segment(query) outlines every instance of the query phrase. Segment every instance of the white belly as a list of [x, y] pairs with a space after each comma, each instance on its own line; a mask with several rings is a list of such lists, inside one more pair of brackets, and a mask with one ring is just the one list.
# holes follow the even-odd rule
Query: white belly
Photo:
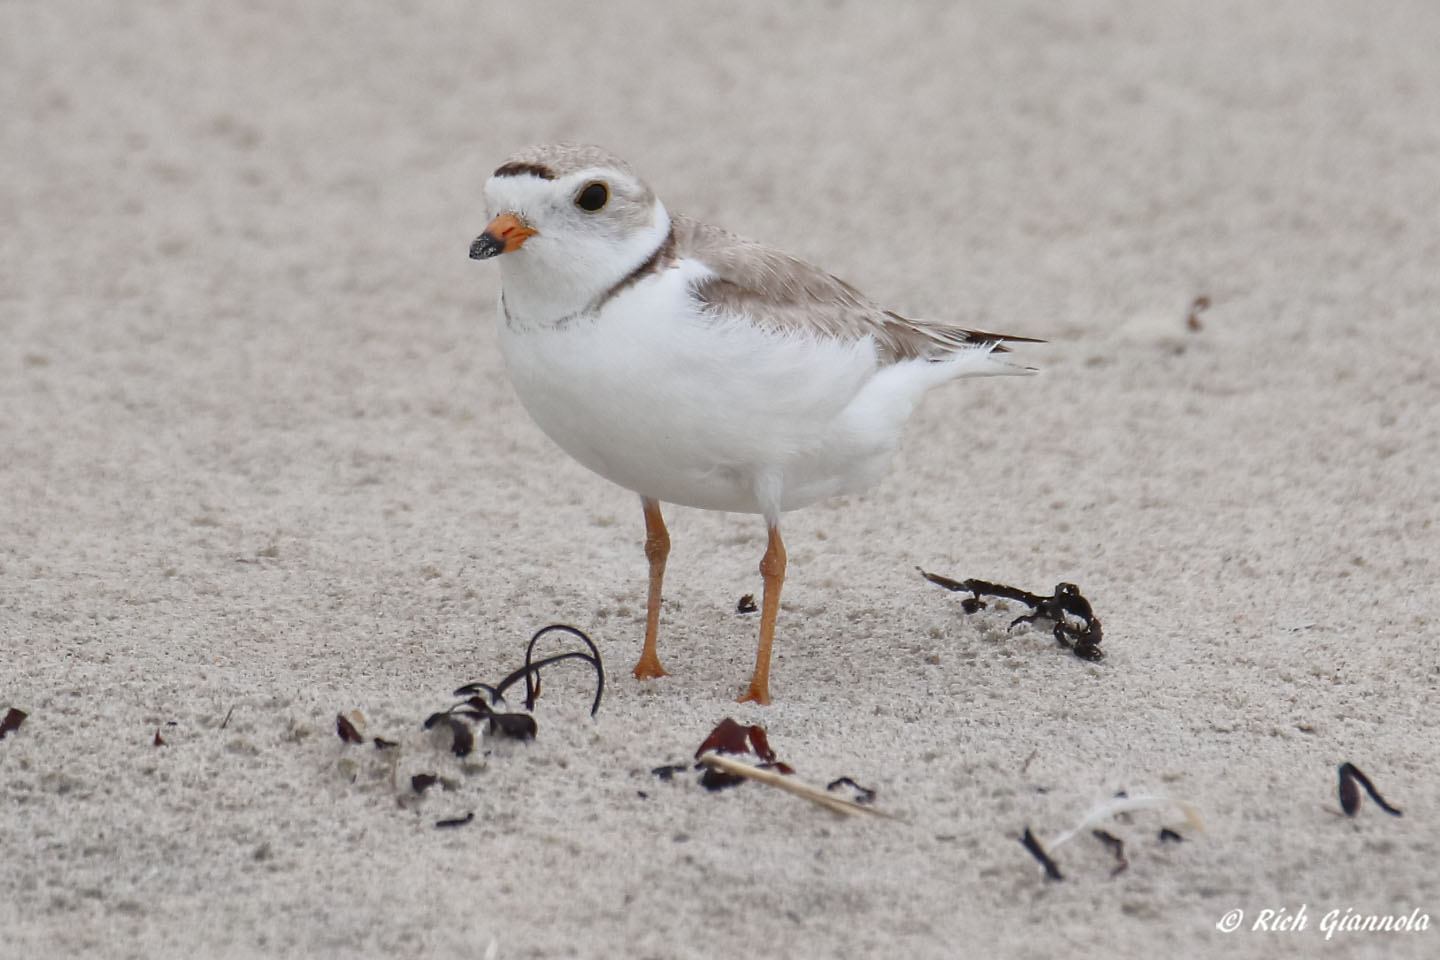
[[690, 313], [681, 272], [673, 269], [615, 296], [598, 316], [577, 316], [557, 328], [507, 323], [501, 308], [500, 342], [510, 376], [524, 406], [543, 430], [577, 461], [615, 483], [660, 501], [708, 509], [762, 513], [772, 516], [836, 494], [865, 488], [879, 478], [895, 449], [903, 420], [932, 377], [900, 375], [909, 364], [888, 367], [877, 377], [877, 357], [869, 339], [854, 342], [774, 336], [743, 321]]

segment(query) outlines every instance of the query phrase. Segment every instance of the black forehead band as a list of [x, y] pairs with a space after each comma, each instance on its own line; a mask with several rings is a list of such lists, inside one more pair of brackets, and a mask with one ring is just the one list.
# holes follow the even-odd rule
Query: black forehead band
[[498, 177], [507, 177], [529, 175], [535, 176], [546, 180], [556, 180], [556, 174], [548, 167], [542, 164], [520, 161], [513, 161], [504, 164], [494, 171], [493, 176]]

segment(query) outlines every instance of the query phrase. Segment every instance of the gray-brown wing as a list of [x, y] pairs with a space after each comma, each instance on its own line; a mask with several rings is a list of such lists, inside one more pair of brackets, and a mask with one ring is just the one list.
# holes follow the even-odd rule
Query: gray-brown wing
[[697, 257], [715, 274], [696, 285], [695, 293], [711, 310], [740, 313], [773, 330], [803, 332], [852, 341], [872, 336], [883, 363], [916, 358], [940, 358], [964, 346], [991, 342], [1004, 351], [1003, 342], [1042, 342], [1032, 338], [982, 332], [938, 322], [905, 318], [880, 306], [847, 283], [803, 261], [763, 245], [740, 238], [709, 224], [678, 216], [673, 219], [677, 255]]

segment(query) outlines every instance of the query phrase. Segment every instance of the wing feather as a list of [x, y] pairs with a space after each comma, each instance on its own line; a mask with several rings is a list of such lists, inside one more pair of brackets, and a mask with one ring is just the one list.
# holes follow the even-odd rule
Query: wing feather
[[883, 308], [849, 284], [804, 261], [690, 218], [677, 216], [672, 219], [677, 255], [697, 257], [712, 273], [695, 285], [694, 293], [710, 310], [746, 316], [770, 329], [847, 340], [872, 337], [882, 361], [887, 364], [909, 359], [941, 359], [967, 346], [992, 343], [1001, 352], [1006, 342], [1044, 342], [1033, 338], [971, 330], [949, 323], [907, 318]]

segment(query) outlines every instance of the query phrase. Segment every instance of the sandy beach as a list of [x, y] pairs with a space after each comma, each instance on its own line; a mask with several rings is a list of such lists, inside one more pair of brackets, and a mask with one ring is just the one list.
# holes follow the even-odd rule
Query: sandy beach
[[[1440, 645], [1440, 57], [1440, 6], [1423, 2], [952, 4], [339, 3], [16, 3], [0, 4], [0, 705], [27, 715], [0, 743], [0, 958], [1108, 957], [1431, 957], [1440, 955]], [[491, 170], [521, 146], [564, 139], [600, 143], [631, 161], [668, 206], [818, 263], [900, 313], [1046, 339], [1016, 351], [1040, 376], [948, 383], [920, 404], [890, 474], [872, 490], [785, 515], [789, 555], [768, 707], [734, 703], [753, 663], [756, 619], [736, 602], [760, 591], [761, 519], [674, 508], [659, 648], [672, 677], [635, 681], [647, 589], [639, 499], [570, 461], [528, 418], [507, 381], [495, 339], [499, 270], [465, 255], [487, 219], [481, 189]], [[569, 623], [595, 640], [607, 677], [593, 719], [594, 672], [577, 660], [546, 669], [532, 742], [487, 733], [461, 758], [446, 731], [421, 728], [463, 682], [494, 682], [521, 665], [534, 631]], [[847, 817], [758, 782], [711, 793], [688, 764], [722, 718], [763, 726], [775, 753], [810, 784], [851, 777], [889, 817]], [[915, 569], [1046, 592], [1074, 582], [1104, 623], [1103, 660], [1079, 660], [1012, 600], [972, 613]], [[1364, 796], [1354, 817], [1340, 811], [1338, 767], [1359, 767], [1399, 817]], [[1119, 793], [1154, 803], [1053, 842]], [[1065, 877], [1049, 880], [1020, 841], [1029, 827]], [[338, 713], [353, 717], [361, 743], [336, 736]]]

